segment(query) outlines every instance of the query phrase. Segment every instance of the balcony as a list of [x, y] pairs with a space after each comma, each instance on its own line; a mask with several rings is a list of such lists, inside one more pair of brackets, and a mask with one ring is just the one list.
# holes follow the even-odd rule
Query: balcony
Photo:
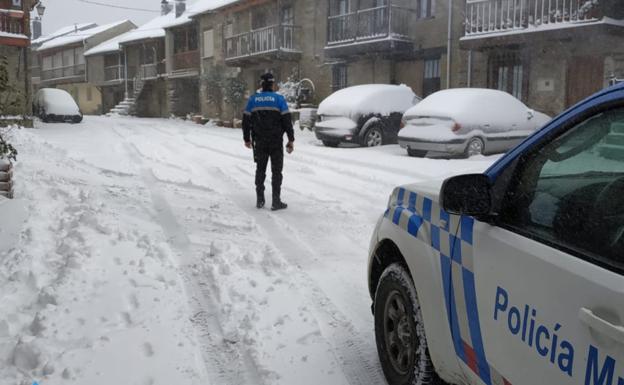
[[164, 63], [149, 63], [147, 64], [143, 64], [139, 66], [136, 72], [136, 77], [142, 80], [150, 80], [158, 78], [164, 76], [166, 72]]
[[43, 70], [41, 72], [41, 82], [57, 82], [59, 83], [77, 81], [84, 81], [86, 73], [86, 68], [85, 64], [78, 64], [80, 65], [75, 65]]
[[236, 35], [225, 39], [225, 59], [227, 64], [236, 66], [258, 62], [264, 60], [273, 60], [277, 59], [286, 60], [298, 60], [301, 56], [298, 35], [300, 28], [296, 26], [288, 25], [274, 25], [263, 28]]
[[125, 69], [123, 65], [115, 65], [113, 66], [109, 66], [104, 68], [104, 78], [105, 82], [122, 82], [125, 78]]
[[340, 57], [369, 52], [386, 52], [410, 50], [413, 44], [410, 34], [410, 26], [414, 18], [415, 14], [413, 9], [390, 4], [378, 7], [359, 10], [354, 12], [328, 17], [328, 40], [325, 49], [326, 54], [331, 57]]
[[[568, 30], [572, 27], [588, 27], [605, 26], [612, 28], [622, 24], [615, 20], [606, 18], [605, 9], [600, 1], [560, 0], [467, 0], [465, 27], [465, 35], [462, 39], [462, 46], [472, 45], [467, 41], [488, 38], [494, 38], [495, 42], [513, 41], [509, 37], [525, 33], [546, 32], [553, 37], [564, 36], [555, 32], [562, 30]], [[608, 22], [613, 21], [612, 25]]]
[[186, 51], [177, 53], [173, 55], [173, 71], [170, 75], [174, 77], [195, 76], [199, 75], [200, 61], [200, 57], [199, 50], [194, 50], [190, 51]]
[[20, 11], [12, 11], [0, 9], [0, 44], [5, 45], [25, 47], [29, 45], [29, 38], [25, 35], [24, 20], [24, 14]]

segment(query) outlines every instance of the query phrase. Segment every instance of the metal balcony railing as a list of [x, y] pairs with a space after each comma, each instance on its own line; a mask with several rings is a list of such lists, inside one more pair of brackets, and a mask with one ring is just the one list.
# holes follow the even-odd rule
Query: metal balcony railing
[[200, 67], [200, 55], [198, 50], [189, 51], [181, 52], [174, 54], [173, 59], [173, 67], [174, 71], [177, 71], [191, 69], [196, 69]]
[[53, 80], [60, 79], [77, 77], [81, 76], [84, 77], [86, 73], [86, 68], [85, 64], [78, 64], [80, 65], [67, 66], [44, 70], [41, 71], [41, 80]]
[[395, 5], [385, 5], [383, 6], [360, 10], [354, 12], [328, 17], [328, 45], [337, 44], [343, 44], [357, 41], [377, 39], [391, 37], [405, 39], [409, 39], [409, 32], [410, 18], [414, 13], [412, 9]]
[[165, 72], [165, 68], [164, 63], [149, 63], [140, 65], [139, 69], [137, 74], [139, 78], [144, 80], [147, 79], [152, 79], [164, 74]]
[[11, 14], [7, 13], [0, 13], [0, 32], [23, 35], [24, 33], [24, 24], [23, 17], [17, 17]]
[[104, 80], [107, 81], [114, 81], [121, 80], [125, 79], [125, 69], [123, 65], [116, 65], [112, 66], [109, 66], [104, 68]]
[[225, 46], [226, 60], [247, 57], [264, 54], [277, 51], [284, 51], [299, 52], [297, 33], [299, 27], [291, 25], [273, 25], [233, 36], [225, 39]]
[[603, 16], [599, 1], [575, 0], [467, 0], [466, 11], [465, 32], [466, 36], [523, 30], [569, 23], [588, 22], [601, 19]]

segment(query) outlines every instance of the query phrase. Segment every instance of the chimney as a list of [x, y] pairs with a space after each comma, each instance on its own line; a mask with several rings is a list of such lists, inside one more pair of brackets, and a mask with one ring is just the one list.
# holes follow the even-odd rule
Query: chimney
[[186, 5], [185, 0], [175, 0], [175, 14], [176, 18], [180, 17], [185, 11], [186, 9]]
[[37, 17], [33, 19], [32, 24], [32, 40], [35, 40], [42, 36], [42, 23], [40, 18]]
[[167, 0], [162, 0], [161, 5], [161, 15], [166, 15], [171, 12], [172, 8], [172, 7]]

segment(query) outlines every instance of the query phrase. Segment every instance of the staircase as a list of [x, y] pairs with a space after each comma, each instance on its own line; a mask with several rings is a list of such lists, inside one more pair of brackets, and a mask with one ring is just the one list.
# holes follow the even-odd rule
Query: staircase
[[139, 98], [145, 86], [145, 81], [139, 78], [135, 78], [133, 82], [134, 86], [132, 92], [132, 96], [128, 95], [117, 105], [109, 111], [110, 112], [105, 115], [109, 116], [114, 115], [118, 115], [127, 116], [136, 114], [136, 102]]
[[609, 159], [618, 160], [624, 160], [624, 123], [613, 123], [611, 127], [611, 132], [605, 139], [604, 143], [600, 146], [599, 150], [602, 157]]

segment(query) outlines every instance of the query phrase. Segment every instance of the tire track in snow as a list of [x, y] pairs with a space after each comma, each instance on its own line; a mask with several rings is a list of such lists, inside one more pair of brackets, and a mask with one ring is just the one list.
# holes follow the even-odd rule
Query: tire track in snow
[[[303, 283], [307, 290], [303, 293], [306, 299], [313, 308], [313, 313], [321, 329], [321, 333], [333, 348], [333, 353], [347, 379], [351, 385], [372, 385], [385, 384], [385, 380], [381, 372], [374, 345], [367, 345], [362, 341], [366, 340], [361, 336], [352, 323], [338, 308], [309, 275], [300, 269], [296, 269], [299, 281]], [[248, 203], [248, 198], [240, 184], [220, 169], [207, 169], [213, 176], [215, 181], [221, 181], [219, 190], [237, 205], [241, 210], [254, 219], [263, 231], [266, 238], [282, 253], [284, 258], [294, 266], [306, 265], [308, 260], [314, 260], [314, 252], [312, 247], [300, 239], [293, 240], [292, 234], [288, 234], [276, 220], [273, 215], [258, 215], [258, 210]]]
[[[248, 351], [227, 343], [217, 312], [208, 310], [219, 308], [210, 284], [206, 282], [198, 282], [194, 277], [192, 267], [194, 261], [188, 258], [192, 253], [190, 240], [176, 219], [171, 207], [158, 187], [159, 182], [151, 168], [144, 165], [141, 153], [134, 143], [130, 142], [113, 127], [113, 131], [123, 140], [129, 156], [135, 160], [144, 183], [149, 190], [156, 215], [156, 219], [168, 238], [168, 242], [181, 259], [181, 275], [188, 293], [191, 293], [190, 303], [194, 314], [191, 318], [191, 322], [202, 332], [196, 336], [200, 342], [204, 363], [207, 367], [207, 373], [209, 378], [217, 374], [218, 378], [211, 378], [216, 384], [233, 385], [264, 385], [256, 365]], [[236, 368], [245, 368], [242, 371]]]

